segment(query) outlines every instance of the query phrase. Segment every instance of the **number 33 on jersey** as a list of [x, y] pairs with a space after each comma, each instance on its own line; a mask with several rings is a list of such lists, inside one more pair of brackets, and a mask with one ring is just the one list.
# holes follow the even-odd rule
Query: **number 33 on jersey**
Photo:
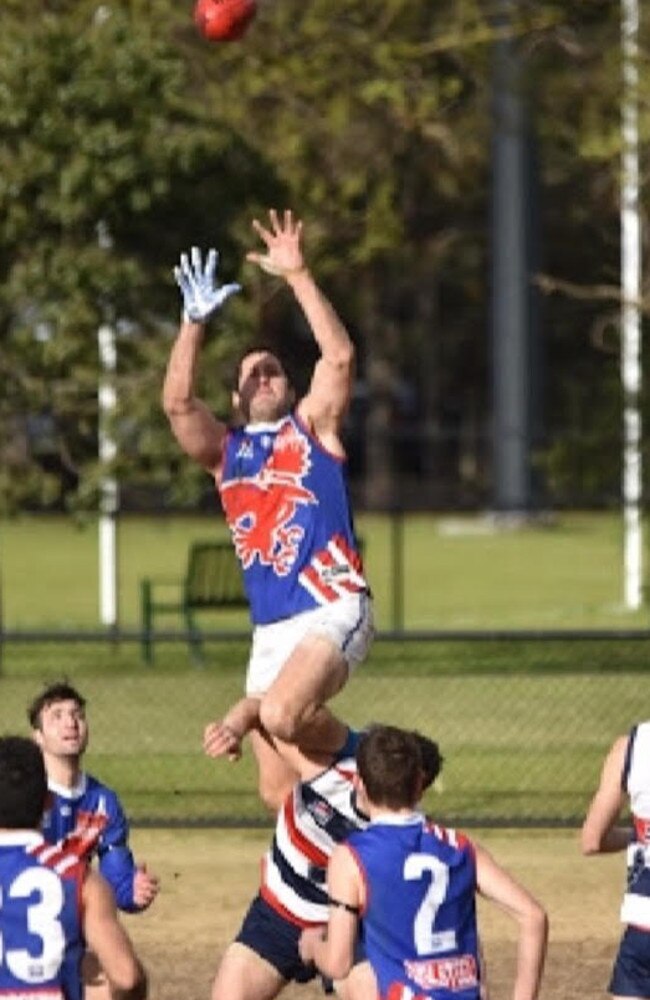
[[21, 831], [0, 833], [0, 996], [7, 995], [16, 1000], [81, 1000], [79, 965], [83, 949], [79, 900], [82, 881], [86, 870], [86, 862], [73, 852], [45, 844], [40, 834]]

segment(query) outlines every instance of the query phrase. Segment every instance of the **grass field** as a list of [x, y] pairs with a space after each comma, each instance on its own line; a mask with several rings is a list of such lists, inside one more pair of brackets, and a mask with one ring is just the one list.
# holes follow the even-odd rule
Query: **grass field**
[[[258, 861], [269, 840], [270, 832], [249, 830], [219, 831], [186, 830], [172, 831], [135, 830], [133, 839], [136, 855], [161, 876], [161, 895], [149, 912], [126, 921], [152, 977], [152, 1000], [208, 997], [214, 972], [221, 954], [234, 935], [258, 884]], [[550, 943], [540, 1000], [574, 1000], [577, 996], [603, 1000], [620, 932], [618, 909], [624, 881], [624, 856], [612, 855], [587, 859], [580, 856], [574, 831], [508, 831], [478, 830], [471, 833], [542, 901], [550, 917]], [[512, 978], [515, 960], [514, 926], [501, 912], [479, 900], [479, 925], [493, 1000], [512, 995]], [[322, 1000], [323, 994], [319, 985], [291, 986], [282, 994], [289, 1000]]]
[[[466, 823], [578, 823], [596, 781], [604, 750], [614, 736], [628, 729], [650, 696], [645, 643], [546, 644], [542, 643], [480, 645], [476, 651], [469, 645], [376, 643], [368, 663], [359, 668], [332, 705], [344, 718], [361, 727], [371, 721], [387, 721], [419, 729], [439, 741], [446, 759], [442, 783], [429, 797], [438, 815]], [[133, 647], [120, 648], [111, 667], [110, 646], [82, 647], [88, 666], [77, 657], [78, 645], [29, 646], [8, 649], [4, 674], [0, 679], [0, 730], [26, 730], [25, 707], [44, 680], [69, 675], [88, 697], [92, 734], [88, 766], [120, 790], [131, 816], [138, 821], [213, 822], [269, 821], [257, 800], [254, 767], [249, 753], [238, 765], [210, 761], [201, 754], [202, 727], [209, 719], [220, 717], [241, 691], [245, 643], [211, 644], [204, 667], [192, 667], [183, 646], [164, 646], [159, 667], [132, 666]]]
[[[553, 526], [530, 527], [515, 531], [492, 532], [477, 517], [453, 518], [423, 515], [409, 516], [401, 526], [378, 514], [358, 517], [358, 531], [365, 537], [367, 572], [375, 594], [379, 629], [392, 629], [400, 602], [394, 591], [393, 545], [398, 529], [403, 533], [404, 590], [402, 597], [404, 626], [409, 629], [584, 628], [645, 628], [650, 621], [647, 609], [632, 614], [622, 607], [622, 535], [620, 519], [614, 514], [562, 514]], [[98, 545], [96, 524], [80, 527], [63, 518], [26, 516], [0, 523], [0, 552], [5, 628], [98, 628]], [[121, 626], [134, 629], [139, 624], [139, 580], [146, 575], [181, 576], [189, 545], [193, 540], [227, 536], [222, 519], [217, 514], [206, 517], [122, 517], [119, 527], [119, 609]], [[206, 625], [247, 628], [245, 612], [206, 616]], [[172, 617], [162, 625], [174, 629], [180, 624]]]
[[[441, 817], [468, 823], [578, 823], [594, 785], [604, 750], [612, 739], [636, 721], [650, 695], [649, 633], [643, 638], [535, 641], [379, 641], [334, 705], [345, 719], [360, 727], [374, 720], [413, 726], [440, 741], [446, 762], [442, 783], [431, 799]], [[241, 691], [248, 642], [207, 641], [203, 666], [193, 666], [185, 642], [158, 642], [155, 667], [144, 666], [134, 634], [119, 641], [5, 642], [0, 671], [0, 730], [25, 731], [25, 706], [44, 681], [69, 675], [89, 698], [92, 734], [88, 766], [118, 788], [132, 817], [139, 822], [268, 822], [256, 796], [254, 767], [248, 754], [237, 767], [205, 760], [199, 747], [204, 723], [221, 715]], [[415, 517], [404, 522], [405, 622], [411, 628], [620, 627], [644, 624], [645, 613], [629, 617], [616, 605], [620, 586], [619, 527], [613, 516], [572, 515], [554, 526], [495, 535], [473, 534], [439, 518]], [[2, 524], [2, 564], [6, 628], [96, 629], [97, 534], [94, 525], [83, 530], [53, 518], [25, 518]], [[180, 575], [189, 541], [225, 531], [216, 519], [125, 519], [121, 524], [120, 594], [122, 623], [136, 628], [138, 581], [143, 573]], [[384, 519], [366, 517], [360, 526], [366, 540], [369, 576], [377, 590], [379, 627], [391, 627], [391, 525]], [[246, 616], [234, 614], [221, 620], [223, 626], [247, 631]], [[216, 616], [206, 616], [205, 625], [214, 629]]]

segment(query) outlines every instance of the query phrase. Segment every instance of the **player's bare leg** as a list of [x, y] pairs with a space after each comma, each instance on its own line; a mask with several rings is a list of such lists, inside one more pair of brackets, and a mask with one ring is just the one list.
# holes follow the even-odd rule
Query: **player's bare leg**
[[[348, 678], [348, 666], [339, 649], [327, 637], [315, 634], [307, 636], [298, 644], [283, 666], [275, 680], [262, 698], [260, 706], [260, 720], [263, 727], [273, 736], [285, 741], [302, 744], [307, 740], [312, 747], [317, 746], [325, 752], [334, 752], [340, 748], [341, 728], [332, 725], [333, 716], [318, 716], [319, 708], [344, 686]], [[309, 731], [318, 726], [320, 731]]]
[[255, 730], [250, 733], [251, 745], [256, 758], [258, 770], [258, 790], [260, 798], [267, 808], [276, 813], [295, 784], [300, 780], [299, 775], [282, 756], [276, 747], [273, 740], [264, 732], [260, 730]]
[[369, 961], [363, 961], [353, 967], [347, 977], [343, 980], [335, 981], [334, 985], [336, 994], [341, 1000], [380, 1000], [375, 976]]
[[211, 1000], [273, 1000], [286, 985], [286, 981], [274, 967], [246, 946], [238, 942], [233, 942], [227, 948], [216, 974], [212, 989]]
[[299, 766], [293, 766], [292, 759], [297, 754], [305, 754], [312, 757], [327, 756], [339, 750], [346, 740], [348, 727], [331, 713], [327, 706], [319, 706], [305, 727], [300, 731], [297, 743], [293, 744], [272, 737], [260, 727], [250, 733], [251, 744], [258, 764], [258, 788], [261, 799], [272, 812], [278, 810], [300, 777]]

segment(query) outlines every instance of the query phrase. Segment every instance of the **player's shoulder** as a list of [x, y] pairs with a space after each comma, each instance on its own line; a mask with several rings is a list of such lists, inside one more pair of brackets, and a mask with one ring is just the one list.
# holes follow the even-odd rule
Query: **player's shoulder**
[[86, 773], [87, 789], [89, 793], [96, 794], [105, 794], [116, 797], [116, 792], [111, 787], [91, 773]]
[[423, 833], [434, 840], [437, 843], [453, 851], [473, 853], [474, 849], [473, 841], [463, 832], [455, 828], [439, 823], [426, 815], [423, 819]]
[[62, 878], [74, 878], [83, 879], [87, 873], [88, 867], [87, 855], [74, 838], [67, 838], [54, 844], [50, 844], [42, 839], [28, 850], [29, 855], [40, 865], [53, 871]]
[[93, 804], [97, 811], [110, 813], [108, 812], [122, 811], [122, 807], [120, 799], [116, 791], [101, 781], [91, 774], [86, 774], [87, 779], [85, 796], [88, 804]]

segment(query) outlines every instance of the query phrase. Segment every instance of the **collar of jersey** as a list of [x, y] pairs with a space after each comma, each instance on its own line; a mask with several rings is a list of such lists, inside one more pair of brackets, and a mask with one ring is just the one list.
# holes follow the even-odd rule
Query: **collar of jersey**
[[20, 846], [31, 847], [43, 842], [43, 837], [39, 832], [32, 830], [5, 830], [0, 833], [0, 847]]
[[48, 780], [48, 789], [62, 798], [69, 799], [75, 799], [83, 795], [86, 790], [87, 782], [87, 776], [83, 771], [76, 785], [71, 788], [58, 784], [52, 781]]
[[379, 825], [402, 826], [413, 825], [423, 822], [423, 813], [415, 812], [401, 814], [388, 812], [378, 814], [373, 817], [370, 825]]
[[288, 418], [290, 415], [286, 415], [274, 422], [266, 422], [247, 424], [243, 428], [245, 432], [249, 434], [264, 433], [270, 433], [278, 431]]

